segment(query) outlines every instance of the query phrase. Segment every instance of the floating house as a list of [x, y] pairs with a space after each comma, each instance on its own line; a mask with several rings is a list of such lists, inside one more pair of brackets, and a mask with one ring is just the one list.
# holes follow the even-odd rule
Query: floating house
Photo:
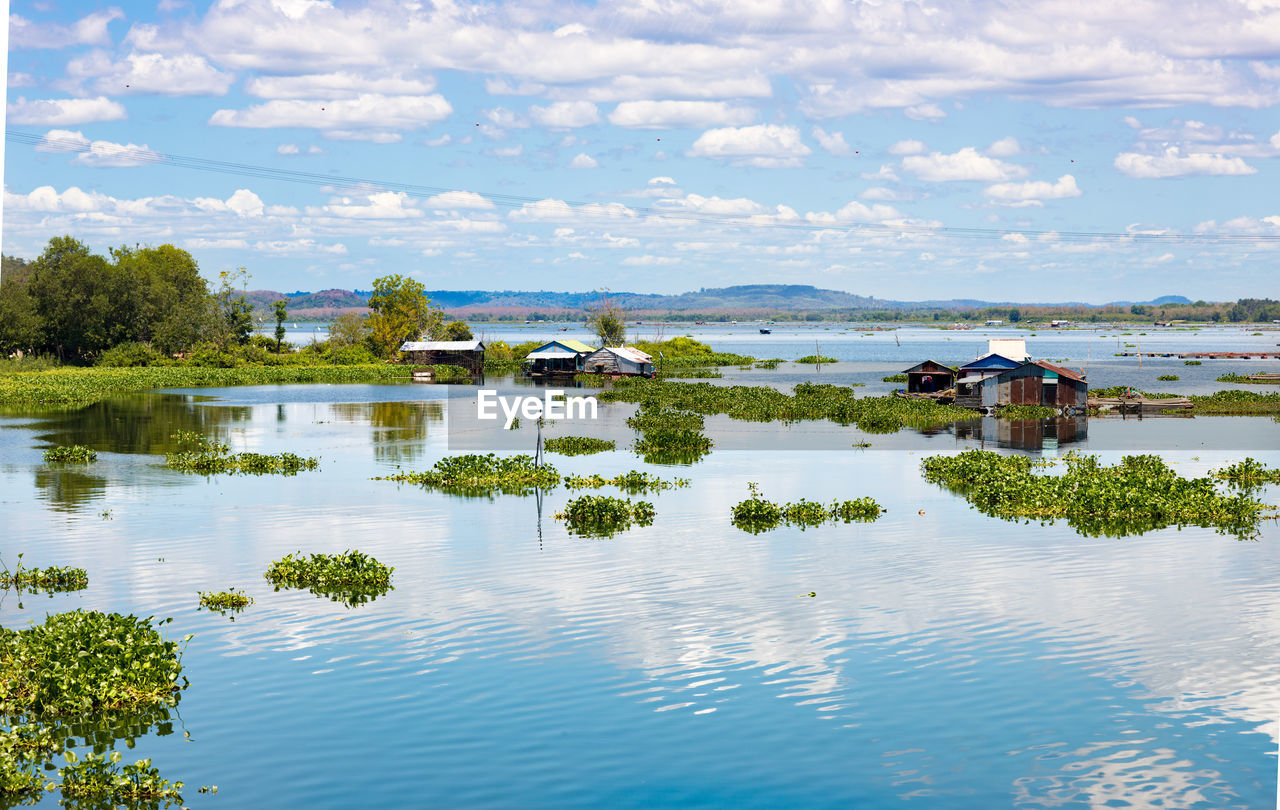
[[415, 365], [432, 365], [445, 364], [459, 366], [466, 369], [473, 375], [483, 373], [485, 348], [483, 342], [479, 340], [469, 341], [428, 341], [406, 342], [399, 348], [404, 360]]
[[907, 393], [935, 393], [947, 390], [955, 385], [956, 373], [952, 368], [931, 360], [927, 360], [906, 370], [907, 382], [906, 389]]
[[654, 374], [654, 364], [651, 356], [632, 347], [609, 347], [605, 346], [595, 351], [583, 359], [583, 370], [587, 373], [649, 377]]
[[525, 363], [526, 373], [530, 376], [570, 375], [583, 371], [583, 359], [595, 352], [595, 348], [574, 339], [560, 339], [544, 344], [528, 354]]
[[980, 388], [981, 407], [992, 408], [1007, 405], [1040, 405], [1058, 408], [1071, 408], [1083, 410], [1087, 407], [1087, 383], [1081, 374], [1043, 361], [1033, 361], [1003, 372], [982, 382]]
[[989, 353], [967, 363], [959, 368], [954, 404], [964, 407], [978, 408], [982, 407], [981, 386], [987, 380], [1007, 371], [1020, 367], [1024, 361], [1015, 360], [998, 353]]

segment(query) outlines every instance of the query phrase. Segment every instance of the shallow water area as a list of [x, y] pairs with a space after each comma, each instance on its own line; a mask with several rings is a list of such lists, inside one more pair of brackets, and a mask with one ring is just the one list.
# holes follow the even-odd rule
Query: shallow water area
[[[919, 475], [922, 456], [983, 446], [1055, 455], [1077, 447], [1113, 462], [1126, 453], [1159, 452], [1183, 475], [1197, 475], [1247, 456], [1280, 466], [1280, 424], [1269, 418], [1089, 420], [1085, 434], [1025, 426], [1015, 434], [977, 423], [930, 432], [871, 435], [830, 423], [755, 424], [707, 418], [716, 449], [693, 465], [649, 465], [629, 453], [628, 404], [607, 404], [590, 431], [559, 431], [618, 439], [618, 451], [547, 459], [563, 473], [612, 475], [634, 469], [692, 479], [691, 487], [638, 496], [655, 504], [656, 522], [605, 539], [574, 537], [553, 516], [574, 494], [562, 486], [538, 496], [460, 497], [370, 478], [401, 470], [424, 470], [449, 451], [447, 386], [404, 385], [274, 385], [119, 396], [80, 410], [6, 415], [0, 422], [0, 481], [4, 562], [85, 567], [89, 589], [51, 596], [4, 594], [0, 619], [9, 628], [76, 606], [174, 618], [166, 634], [196, 633], [183, 658], [190, 684], [173, 717], [173, 734], [141, 736], [125, 759], [151, 756], [166, 778], [186, 781], [185, 804], [212, 807], [1054, 806], [1270, 807], [1275, 802], [1280, 666], [1280, 528], [1268, 520], [1254, 542], [1191, 526], [1120, 539], [1079, 537], [1070, 527], [990, 519]], [[274, 590], [261, 576], [270, 562], [292, 551], [339, 553], [351, 547], [394, 567], [393, 590], [353, 609], [303, 590]], [[167, 469], [162, 455], [177, 430], [197, 430], [244, 450], [320, 457], [320, 470], [288, 477], [198, 476]], [[752, 481], [774, 501], [872, 496], [889, 511], [879, 521], [747, 534], [728, 521]], [[257, 602], [233, 618], [197, 609], [197, 591], [244, 588]], [[96, 464], [64, 468], [42, 462], [43, 447], [85, 443], [100, 453]], [[1280, 504], [1280, 487], [1271, 486], [1259, 499]]]

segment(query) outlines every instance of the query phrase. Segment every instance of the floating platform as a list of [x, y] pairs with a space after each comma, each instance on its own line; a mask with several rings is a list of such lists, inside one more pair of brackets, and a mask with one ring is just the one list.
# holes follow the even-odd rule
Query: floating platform
[[1089, 408], [1104, 411], [1113, 411], [1124, 414], [1132, 414], [1154, 415], [1177, 410], [1191, 410], [1194, 406], [1190, 399], [1183, 397], [1161, 398], [1149, 398], [1142, 396], [1132, 397], [1089, 397], [1087, 403]]

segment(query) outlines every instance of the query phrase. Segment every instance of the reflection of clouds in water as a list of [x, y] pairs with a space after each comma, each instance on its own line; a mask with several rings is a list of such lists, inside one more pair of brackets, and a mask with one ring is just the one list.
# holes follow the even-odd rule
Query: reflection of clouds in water
[[1046, 764], [1062, 761], [1057, 773], [1019, 779], [1014, 782], [1016, 806], [1060, 807], [1065, 805], [1096, 807], [1177, 807], [1206, 806], [1223, 808], [1246, 806], [1216, 770], [1199, 768], [1170, 748], [1146, 748], [1154, 739], [1129, 739], [1088, 745], [1071, 751], [1041, 755], [1037, 760]]

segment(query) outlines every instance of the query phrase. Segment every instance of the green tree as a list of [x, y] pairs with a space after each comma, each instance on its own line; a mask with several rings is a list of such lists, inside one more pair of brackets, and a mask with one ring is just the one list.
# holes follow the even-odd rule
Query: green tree
[[1020, 310], [1016, 308], [1011, 308], [1008, 312], [1007, 316], [1010, 323], [1018, 323], [1021, 319], [1021, 314]]
[[442, 322], [442, 312], [430, 306], [430, 301], [425, 295], [425, 288], [420, 282], [397, 274], [377, 278], [373, 283], [373, 290], [368, 303], [373, 312], [368, 321], [375, 352], [386, 359], [395, 357], [401, 345], [407, 341], [419, 340], [423, 335], [432, 335], [438, 331]]
[[350, 346], [363, 345], [369, 337], [370, 333], [366, 317], [353, 313], [346, 313], [335, 318], [329, 327], [329, 347], [336, 349]]
[[127, 324], [130, 340], [149, 342], [166, 354], [185, 351], [198, 342], [208, 330], [210, 297], [207, 282], [200, 274], [198, 264], [188, 252], [168, 243], [158, 247], [132, 248], [124, 246], [111, 250], [113, 261], [124, 278], [131, 280], [127, 294], [120, 302], [116, 315]]
[[42, 337], [41, 323], [36, 313], [35, 305], [28, 288], [32, 270], [32, 265], [19, 258], [4, 256], [0, 260], [0, 354], [7, 355], [18, 351], [27, 352], [37, 351]]
[[466, 322], [459, 320], [454, 320], [444, 325], [441, 331], [440, 339], [447, 341], [469, 341], [474, 339], [472, 331]]
[[250, 274], [242, 267], [234, 271], [220, 271], [219, 276], [219, 288], [214, 297], [217, 316], [214, 331], [214, 337], [220, 348], [225, 349], [231, 341], [241, 345], [247, 344], [253, 328], [252, 306], [248, 301], [245, 294]]
[[625, 311], [611, 302], [607, 297], [602, 295], [600, 303], [591, 310], [588, 320], [589, 325], [605, 346], [621, 346], [625, 344], [626, 336]]
[[272, 302], [273, 309], [276, 322], [275, 332], [276, 342], [276, 353], [280, 354], [282, 349], [282, 345], [286, 332], [284, 322], [287, 317], [287, 301], [282, 299]]
[[128, 338], [128, 327], [119, 319], [118, 298], [129, 295], [128, 287], [112, 265], [103, 257], [92, 253], [87, 246], [69, 236], [51, 238], [44, 251], [33, 263], [28, 289], [41, 329], [41, 348], [56, 353], [61, 359], [84, 360], [109, 347]]

